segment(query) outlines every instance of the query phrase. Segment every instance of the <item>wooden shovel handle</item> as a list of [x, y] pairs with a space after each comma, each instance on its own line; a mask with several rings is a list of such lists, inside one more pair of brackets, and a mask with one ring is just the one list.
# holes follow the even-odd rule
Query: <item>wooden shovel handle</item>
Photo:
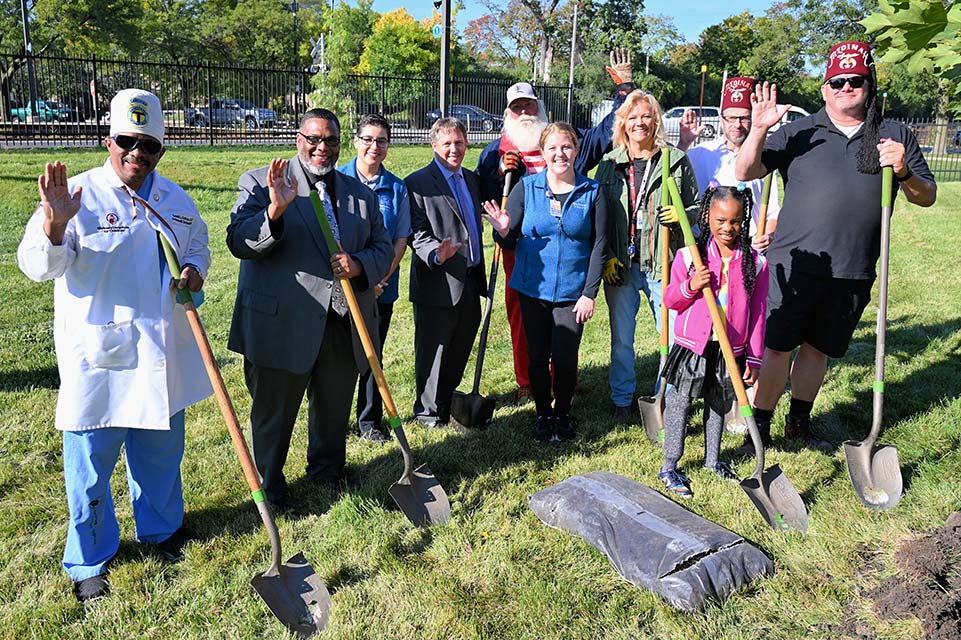
[[755, 240], [759, 240], [766, 233], [767, 214], [770, 196], [774, 173], [773, 171], [764, 178], [756, 232], [755, 236]]
[[[660, 229], [661, 291], [661, 308], [660, 355], [667, 356], [669, 349], [669, 310], [663, 302], [663, 295], [670, 280], [670, 226], [662, 225]], [[670, 172], [670, 156], [669, 147], [661, 149], [661, 161], [662, 185], [661, 190], [663, 206], [668, 207], [672, 204], [671, 190], [666, 187], [668, 181], [674, 182]], [[681, 202], [677, 201], [676, 205], [681, 206]]]

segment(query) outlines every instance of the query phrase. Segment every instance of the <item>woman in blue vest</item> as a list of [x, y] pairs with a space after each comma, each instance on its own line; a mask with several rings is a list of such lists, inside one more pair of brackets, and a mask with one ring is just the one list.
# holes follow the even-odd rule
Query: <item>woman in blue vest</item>
[[485, 202], [486, 219], [498, 233], [495, 238], [501, 246], [515, 250], [515, 266], [508, 285], [519, 294], [522, 319], [529, 348], [529, 373], [537, 414], [533, 437], [541, 441], [574, 439], [575, 435], [570, 413], [577, 377], [577, 355], [584, 323], [593, 316], [596, 297], [600, 287], [608, 223], [606, 202], [597, 182], [575, 172], [574, 161], [578, 151], [577, 134], [570, 124], [559, 122], [547, 126], [539, 140], [548, 170], [524, 178], [510, 194], [505, 211], [494, 201]]
[[[405, 183], [383, 166], [390, 144], [391, 128], [389, 122], [380, 115], [372, 114], [363, 117], [358, 123], [354, 138], [357, 155], [355, 159], [336, 169], [345, 175], [356, 178], [377, 194], [381, 213], [394, 247], [394, 256], [388, 273], [383, 280], [375, 284], [379, 317], [378, 327], [380, 350], [377, 356], [382, 360], [383, 345], [386, 339], [393, 311], [393, 306], [398, 298], [399, 265], [404, 256], [411, 233], [409, 200]], [[389, 439], [382, 427], [383, 409], [382, 400], [374, 377], [369, 370], [359, 378], [357, 397], [357, 417], [360, 436], [375, 443], [384, 443]]]

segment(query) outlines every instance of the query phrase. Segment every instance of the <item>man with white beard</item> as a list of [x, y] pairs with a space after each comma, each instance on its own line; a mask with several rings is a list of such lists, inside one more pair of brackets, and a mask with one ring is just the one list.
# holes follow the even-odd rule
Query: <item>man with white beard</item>
[[[519, 82], [508, 88], [502, 135], [493, 141], [481, 152], [476, 171], [481, 183], [482, 201], [494, 200], [500, 203], [506, 173], [513, 173], [515, 186], [524, 175], [539, 173], [547, 167], [539, 146], [541, 134], [549, 124], [547, 110], [528, 82]], [[612, 111], [596, 126], [588, 129], [576, 129], [579, 140], [579, 151], [574, 164], [575, 172], [584, 176], [596, 166], [611, 146], [614, 112], [634, 88], [630, 55], [627, 50], [618, 49], [610, 53], [610, 66], [604, 67], [617, 85]], [[512, 338], [515, 378], [518, 386], [514, 398], [520, 400], [531, 396], [530, 383], [527, 369], [528, 355], [517, 292], [505, 286], [505, 304]], [[514, 251], [505, 249], [502, 253], [505, 282], [510, 279], [514, 264]]]

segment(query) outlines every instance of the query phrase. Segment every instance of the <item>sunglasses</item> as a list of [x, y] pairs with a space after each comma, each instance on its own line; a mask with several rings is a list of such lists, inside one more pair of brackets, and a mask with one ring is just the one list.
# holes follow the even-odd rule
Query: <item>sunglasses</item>
[[112, 136], [112, 140], [122, 149], [129, 152], [139, 148], [145, 153], [152, 155], [159, 153], [163, 148], [163, 144], [151, 138], [138, 138], [127, 135]]
[[826, 82], [833, 90], [837, 91], [842, 89], [846, 83], [849, 84], [852, 89], [859, 89], [867, 82], [867, 78], [863, 76], [854, 76], [850, 77], [846, 77], [832, 78]]
[[309, 136], [298, 131], [297, 134], [304, 138], [311, 146], [319, 146], [322, 142], [329, 148], [339, 147], [341, 143], [339, 137], [335, 136], [322, 137], [320, 136]]

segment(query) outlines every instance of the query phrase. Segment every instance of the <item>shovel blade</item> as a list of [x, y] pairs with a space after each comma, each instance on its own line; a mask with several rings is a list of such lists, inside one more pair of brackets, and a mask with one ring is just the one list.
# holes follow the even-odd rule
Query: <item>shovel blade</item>
[[437, 524], [444, 524], [450, 519], [451, 509], [448, 497], [444, 489], [426, 466], [421, 466], [412, 472], [410, 483], [406, 482], [403, 477], [390, 487], [389, 494], [407, 518], [416, 526], [425, 527]]
[[331, 606], [330, 595], [325, 585], [307, 561], [302, 553], [298, 553], [281, 566], [275, 575], [270, 570], [264, 574], [257, 574], [251, 579], [251, 584], [267, 605], [276, 618], [301, 638], [307, 638], [325, 629], [328, 623]]
[[808, 515], [802, 499], [793, 485], [777, 464], [762, 473], [760, 482], [753, 476], [741, 481], [740, 485], [752, 501], [765, 520], [772, 528], [780, 530], [790, 528], [806, 533], [808, 526]]
[[849, 476], [855, 492], [866, 508], [877, 510], [886, 510], [895, 506], [899, 501], [903, 492], [903, 484], [898, 455], [895, 447], [886, 445], [877, 446], [870, 443], [855, 441], [846, 441], [844, 446]]
[[664, 420], [663, 421], [664, 405], [664, 401], [662, 393], [654, 396], [643, 396], [638, 398], [637, 403], [643, 426], [650, 441], [654, 444], [660, 446], [663, 440]]
[[478, 393], [464, 393], [455, 391], [451, 402], [450, 417], [455, 426], [461, 429], [477, 429], [484, 428], [489, 425], [492, 420], [495, 404], [494, 398], [488, 398]]
[[748, 426], [747, 421], [741, 412], [737, 401], [734, 401], [724, 417], [724, 428], [729, 433], [737, 435], [742, 435], [748, 433]]

